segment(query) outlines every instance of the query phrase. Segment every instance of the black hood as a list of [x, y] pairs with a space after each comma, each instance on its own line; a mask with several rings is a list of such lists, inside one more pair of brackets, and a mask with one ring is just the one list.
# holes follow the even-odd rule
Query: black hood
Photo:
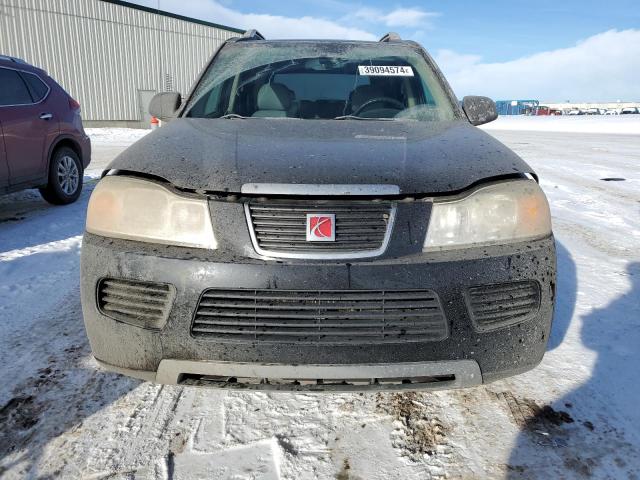
[[177, 119], [141, 139], [117, 157], [107, 168], [151, 174], [166, 179], [177, 187], [218, 192], [240, 192], [243, 184], [255, 183], [334, 184], [377, 184], [398, 185], [401, 194], [425, 194], [458, 191], [486, 178], [518, 173], [532, 173], [532, 169], [511, 150], [484, 132], [464, 121], [443, 122], [330, 120], [266, 119]]

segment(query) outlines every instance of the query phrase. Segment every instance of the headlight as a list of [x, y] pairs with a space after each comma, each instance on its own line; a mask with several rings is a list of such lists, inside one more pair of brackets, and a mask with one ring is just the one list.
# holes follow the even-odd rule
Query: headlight
[[107, 176], [102, 179], [95, 188], [89, 201], [86, 225], [87, 232], [104, 236], [155, 243], [212, 249], [217, 247], [212, 228], [207, 201], [179, 195], [159, 184], [135, 178], [119, 176]]
[[480, 188], [462, 199], [438, 201], [434, 202], [424, 246], [424, 250], [434, 250], [464, 246], [494, 244], [546, 236], [551, 233], [551, 224], [549, 208], [545, 195], [536, 182], [528, 180], [519, 180], [500, 183]]

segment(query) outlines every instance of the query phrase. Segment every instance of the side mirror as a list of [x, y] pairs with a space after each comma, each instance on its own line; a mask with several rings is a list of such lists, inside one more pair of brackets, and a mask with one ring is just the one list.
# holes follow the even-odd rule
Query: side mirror
[[172, 120], [180, 106], [182, 101], [181, 94], [176, 92], [163, 92], [155, 95], [151, 100], [149, 107], [149, 113], [153, 116], [165, 122]]
[[494, 101], [487, 97], [481, 96], [464, 96], [462, 103], [462, 107], [469, 121], [472, 125], [476, 126], [488, 123], [496, 119], [498, 116], [496, 105]]

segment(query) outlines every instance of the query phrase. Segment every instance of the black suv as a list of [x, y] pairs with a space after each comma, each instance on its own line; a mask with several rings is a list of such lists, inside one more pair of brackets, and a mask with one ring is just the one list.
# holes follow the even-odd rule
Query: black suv
[[157, 382], [268, 389], [325, 390], [444, 388], [474, 385], [532, 369], [543, 357], [552, 322], [556, 261], [548, 204], [532, 169], [512, 151], [474, 126], [496, 118], [495, 105], [486, 97], [465, 97], [461, 106], [430, 56], [417, 44], [389, 33], [379, 42], [266, 40], [253, 31], [225, 43], [216, 53], [183, 103], [178, 93], [162, 93], [153, 100], [150, 112], [169, 124], [140, 140], [111, 163], [91, 196], [82, 251], [82, 299], [85, 322], [94, 355], [104, 368]]

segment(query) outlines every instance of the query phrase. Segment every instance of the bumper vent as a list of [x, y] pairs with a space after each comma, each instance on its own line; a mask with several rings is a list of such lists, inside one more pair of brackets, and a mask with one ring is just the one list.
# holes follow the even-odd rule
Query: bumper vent
[[219, 341], [325, 344], [373, 344], [419, 342], [442, 340], [448, 336], [448, 327], [437, 294], [428, 290], [367, 291], [363, 290], [331, 291], [252, 290], [227, 290], [211, 289], [203, 292], [192, 326], [192, 335]]
[[100, 281], [98, 288], [98, 308], [105, 315], [125, 323], [149, 329], [159, 329], [163, 327], [166, 321], [175, 296], [175, 288], [171, 285], [167, 284], [107, 278]]
[[468, 290], [466, 299], [472, 320], [479, 331], [487, 331], [524, 321], [537, 312], [540, 305], [540, 288], [538, 282], [532, 281], [523, 281], [473, 287]]
[[[338, 258], [340, 254], [347, 254], [351, 257], [375, 256], [383, 253], [390, 235], [395, 209], [391, 202], [356, 201], [346, 202], [305, 200], [296, 202], [271, 200], [264, 202], [253, 202], [246, 204], [247, 219], [251, 230], [255, 248], [260, 254], [285, 257]], [[307, 215], [315, 213], [335, 214], [335, 241], [323, 242], [310, 242], [306, 241]]]
[[196, 375], [181, 375], [179, 385], [206, 387], [219, 387], [228, 388], [239, 387], [243, 389], [295, 391], [346, 391], [369, 390], [395, 390], [435, 389], [455, 386], [456, 375], [448, 375], [417, 377], [376, 378], [364, 379], [306, 379], [239, 377]]

